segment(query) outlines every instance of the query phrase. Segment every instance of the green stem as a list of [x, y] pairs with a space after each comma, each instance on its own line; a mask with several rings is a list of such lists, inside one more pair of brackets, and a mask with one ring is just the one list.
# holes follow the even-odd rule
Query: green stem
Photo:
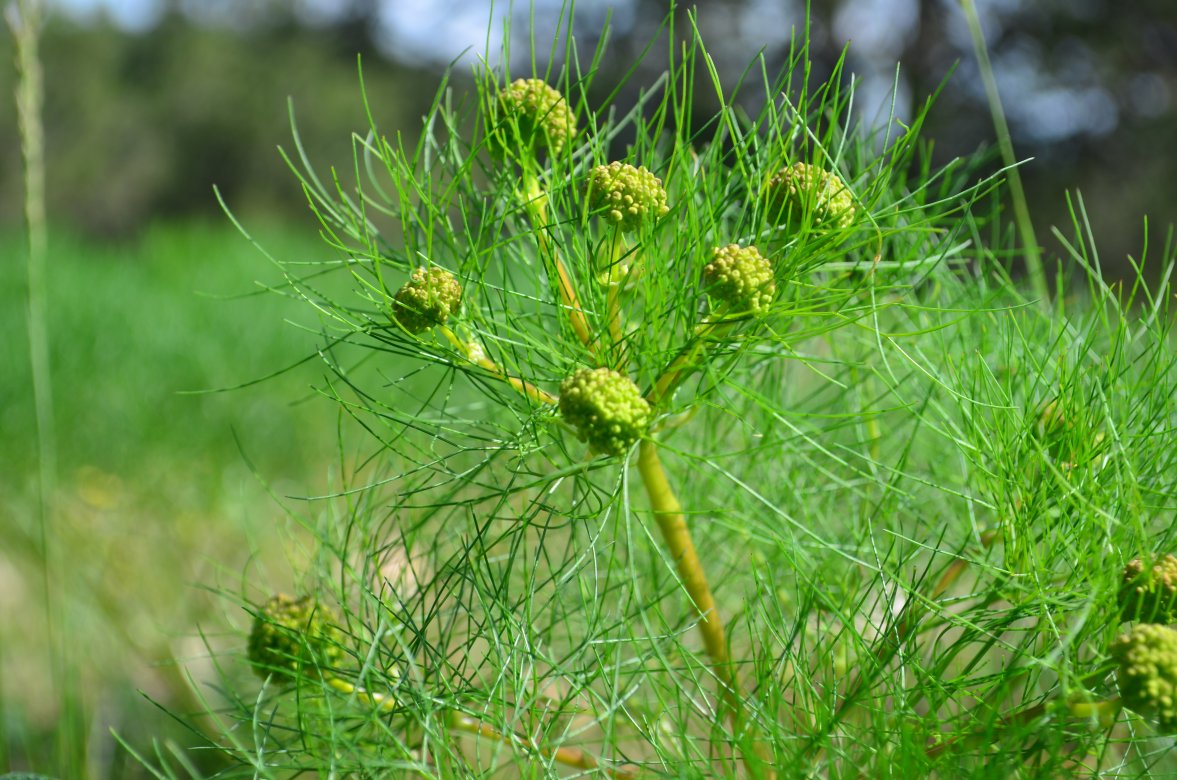
[[654, 512], [655, 519], [673, 559], [681, 581], [691, 599], [699, 619], [699, 630], [717, 676], [721, 683], [721, 696], [730, 704], [732, 712], [739, 711], [739, 691], [729, 656], [724, 627], [680, 505], [671, 487], [654, 442], [646, 438], [639, 446], [638, 468]]
[[620, 300], [621, 284], [610, 284], [606, 290], [607, 301], [608, 323], [610, 338], [616, 357], [611, 361], [613, 369], [624, 372], [628, 357], [624, 342], [624, 333], [621, 320], [621, 309]]
[[614, 355], [611, 365], [614, 369], [624, 373], [628, 357], [624, 342], [624, 334], [621, 311], [621, 291], [627, 280], [628, 275], [619, 268], [620, 259], [624, 254], [626, 249], [623, 236], [619, 230], [615, 230], [609, 241], [608, 266], [599, 276], [606, 288], [608, 328], [611, 349]]
[[54, 589], [62, 580], [57, 574], [51, 542], [57, 479], [57, 459], [47, 307], [47, 222], [45, 198], [45, 173], [43, 111], [43, 73], [39, 52], [39, 38], [44, 6], [39, 0], [17, 0], [14, 14], [9, 19], [14, 38], [18, 79], [15, 98], [24, 172], [24, 208], [28, 242], [27, 273], [27, 326], [38, 457], [38, 529], [48, 643], [54, 681], [61, 699], [63, 719], [57, 732], [60, 751], [60, 773], [70, 776], [84, 772], [85, 755], [79, 755], [77, 746], [84, 744], [84, 725], [80, 722], [77, 709], [67, 697], [69, 671], [67, 667], [67, 645], [58, 639], [68, 635], [67, 612], [55, 603]]
[[[547, 758], [565, 766], [585, 771], [600, 770], [608, 777], [631, 778], [636, 776], [636, 769], [626, 766], [613, 768], [603, 767], [593, 756], [578, 748], [565, 747], [553, 748], [544, 747], [521, 735], [501, 732], [474, 717], [456, 710], [448, 710], [445, 716], [445, 722], [450, 729], [475, 736], [500, 742], [508, 746], [519, 747], [529, 753]], [[398, 705], [395, 697], [367, 690], [339, 678], [325, 678], [327, 685], [338, 692], [351, 696], [374, 706], [383, 712], [390, 712]]]
[[726, 711], [735, 738], [740, 746], [745, 766], [752, 777], [771, 777], [775, 775], [765, 764], [745, 727], [746, 720], [737, 675], [730, 656], [724, 626], [679, 502], [670, 484], [653, 439], [643, 439], [639, 446], [638, 468], [664, 541], [675, 563], [679, 578], [691, 601], [698, 619], [698, 628], [713, 671], [718, 680], [721, 711]]
[[574, 285], [559, 254], [551, 244], [547, 234], [547, 197], [534, 173], [525, 164], [522, 176], [523, 182], [523, 190], [520, 196], [530, 219], [541, 257], [549, 274], [549, 278], [554, 277], [561, 301], [568, 313], [571, 325], [578, 339], [587, 347], [592, 347], [592, 334]]
[[508, 383], [519, 392], [531, 400], [540, 403], [554, 405], [558, 403], [558, 398], [528, 382], [517, 377], [508, 374], [488, 357], [477, 342], [462, 341], [449, 327], [443, 325], [439, 327], [446, 339], [472, 363], [484, 369], [497, 378]]
[[1026, 265], [1033, 291], [1044, 305], [1049, 306], [1049, 292], [1034, 227], [1030, 215], [1007, 123], [990, 60], [986, 43], [974, 0], [960, 0], [971, 34], [1003, 162], [1006, 168], [1016, 222], [1024, 247]]

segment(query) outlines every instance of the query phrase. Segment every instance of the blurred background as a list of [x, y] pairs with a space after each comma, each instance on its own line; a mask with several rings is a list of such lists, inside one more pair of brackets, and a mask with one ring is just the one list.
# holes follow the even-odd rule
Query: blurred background
[[[54, 15], [44, 34], [51, 212], [59, 222], [95, 238], [125, 238], [162, 219], [217, 216], [210, 189], [215, 182], [238, 210], [304, 218], [302, 200], [273, 148], [288, 141], [286, 98], [293, 98], [309, 149], [322, 160], [347, 161], [350, 131], [365, 127], [355, 79], [357, 54], [362, 55], [374, 107], [385, 126], [411, 131], [433, 95], [439, 70], [456, 59], [459, 81], [487, 49], [490, 2], [479, 0], [51, 0]], [[1035, 159], [1023, 170], [1043, 227], [1053, 224], [1064, 189], [1082, 190], [1111, 258], [1136, 249], [1142, 213], [1166, 224], [1175, 215], [1177, 158], [1172, 141], [1177, 105], [1177, 6], [1168, 0], [1141, 0], [1128, 4], [1102, 0], [980, 0], [979, 8], [1019, 157]], [[945, 160], [990, 143], [993, 133], [965, 21], [956, 0], [825, 0], [812, 3], [811, 32], [819, 76], [849, 43], [849, 69], [860, 81], [859, 110], [873, 116], [898, 85], [897, 118], [907, 118], [955, 67], [927, 130]], [[732, 81], [761, 48], [772, 67], [784, 61], [792, 35], [805, 26], [803, 0], [707, 0], [698, 5], [702, 30], [722, 72]], [[574, 26], [582, 51], [595, 45], [608, 14], [614, 56], [606, 60], [602, 84], [615, 83], [658, 29], [668, 4], [649, 0], [580, 0]], [[0, 227], [15, 227], [21, 207], [14, 113], [0, 111]], [[534, 1], [537, 40], [549, 40], [557, 25], [559, 0]], [[516, 3], [512, 21], [521, 55], [526, 50], [527, 3]], [[647, 59], [635, 83], [647, 82], [665, 63], [660, 53]], [[488, 37], [496, 52], [507, 5], [500, 3]], [[0, 89], [11, 95], [12, 67], [4, 67]]]
[[[193, 744], [194, 736], [160, 716], [152, 700], [181, 711], [200, 709], [199, 697], [211, 695], [207, 647], [240, 649], [243, 617], [205, 587], [256, 598], [245, 580], [293, 589], [305, 550], [299, 544], [299, 518], [319, 509], [285, 497], [321, 493], [333, 483], [333, 418], [310, 389], [321, 373], [312, 365], [234, 392], [191, 395], [183, 391], [236, 386], [295, 363], [314, 349], [316, 337], [284, 320], [317, 327], [298, 306], [258, 289], [280, 275], [228, 224], [211, 193], [214, 185], [266, 248], [282, 259], [325, 258], [303, 196], [275, 147], [290, 147], [287, 100], [293, 100], [306, 152], [319, 164], [350, 165], [352, 133], [368, 127], [355, 76], [359, 54], [374, 117], [386, 133], [413, 135], [447, 64], [454, 63], [455, 89], [466, 89], [480, 56], [497, 50], [509, 14], [516, 52], [525, 53], [529, 18], [539, 42], [551, 41], [559, 26], [560, 2], [541, 0], [515, 7], [475, 0], [53, 0], [42, 34], [50, 237], [48, 302], [57, 463], [51, 515], [43, 527], [37, 511], [37, 454], [26, 325], [20, 146], [11, 96], [16, 83], [13, 36], [0, 34], [0, 536], [0, 770], [38, 770], [73, 777], [147, 777], [109, 735], [112, 728], [141, 751]], [[1177, 218], [1177, 5], [1170, 0], [979, 0], [979, 10], [1019, 159], [1040, 241], [1057, 251], [1050, 226], [1069, 227], [1064, 192], [1081, 190], [1109, 275], [1123, 274], [1127, 255], [1140, 256], [1147, 214], [1154, 244]], [[964, 16], [956, 0], [812, 0], [810, 26], [817, 79], [827, 75], [848, 43], [847, 71], [860, 81], [856, 107], [867, 124], [883, 122], [892, 104], [900, 122], [949, 76], [925, 129], [941, 162], [991, 146], [994, 133]], [[792, 37], [806, 25], [803, 0], [703, 0], [698, 23], [725, 82], [733, 85], [755, 52], [763, 50], [771, 71], [785, 61]], [[580, 51], [591, 51], [608, 23], [610, 52], [597, 85], [615, 85], [658, 31], [668, 4], [649, 0], [579, 0], [573, 24]], [[632, 85], [650, 84], [664, 66], [664, 45], [640, 65]], [[715, 111], [715, 97], [702, 88], [696, 103], [700, 118]], [[530, 68], [522, 57], [508, 65], [515, 76]], [[72, 650], [51, 654], [52, 641]]]

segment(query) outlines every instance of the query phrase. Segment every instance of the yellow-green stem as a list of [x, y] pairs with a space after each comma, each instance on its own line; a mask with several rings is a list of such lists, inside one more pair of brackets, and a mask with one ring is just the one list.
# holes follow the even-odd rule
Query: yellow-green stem
[[585, 346], [591, 348], [593, 339], [590, 328], [574, 286], [560, 255], [552, 246], [547, 234], [547, 197], [534, 174], [525, 167], [523, 174], [524, 189], [521, 196], [534, 230], [541, 258], [544, 262], [550, 276], [554, 274], [556, 284], [562, 304], [568, 312], [571, 326], [577, 337]]
[[[581, 770], [602, 770], [607, 777], [630, 778], [636, 775], [631, 767], [602, 768], [597, 759], [579, 748], [562, 747], [550, 748], [539, 745], [521, 735], [501, 732], [471, 716], [456, 710], [446, 712], [446, 723], [451, 729], [523, 749], [530, 753], [545, 757], [565, 766]], [[393, 711], [397, 704], [396, 698], [385, 694], [369, 691], [339, 678], [326, 678], [327, 685], [338, 692], [355, 697], [385, 712]]]
[[730, 661], [724, 627], [680, 505], [659, 458], [655, 442], [646, 438], [639, 446], [638, 468], [654, 512], [654, 516], [675, 564], [681, 581], [691, 599], [699, 617], [699, 630], [717, 676], [722, 684], [721, 695], [731, 706], [733, 713], [738, 707], [739, 692]]
[[638, 468], [664, 541], [675, 563], [679, 578], [692, 602], [699, 620], [698, 626], [712, 669], [718, 680], [721, 711], [726, 711], [735, 738], [750, 776], [760, 778], [771, 778], [774, 774], [764, 763], [751, 739], [752, 735], [745, 733], [745, 719], [738, 679], [730, 657], [723, 623], [680, 505], [664, 470], [654, 441], [645, 438], [639, 446]]
[[626, 349], [624, 343], [624, 334], [621, 321], [620, 292], [621, 284], [610, 284], [606, 290], [607, 300], [608, 322], [610, 337], [615, 356], [612, 362], [612, 366], [615, 370], [624, 372], [627, 361]]
[[1102, 728], [1110, 728], [1124, 709], [1123, 703], [1120, 697], [1108, 700], [1096, 701], [1078, 701], [1068, 702], [1068, 712], [1073, 718], [1096, 719]]
[[471, 362], [486, 370], [499, 379], [506, 382], [519, 392], [535, 402], [553, 405], [559, 402], [557, 397], [526, 381], [508, 374], [486, 355], [478, 344], [461, 340], [451, 329], [445, 326], [440, 326], [440, 330], [450, 343], [457, 349]]
[[712, 320], [697, 326], [692, 341], [687, 344], [657, 379], [654, 386], [647, 395], [647, 399], [652, 405], [656, 406], [672, 393], [679, 383], [695, 370], [697, 356], [704, 346], [707, 338], [725, 324], [720, 320]]
[[619, 230], [615, 230], [609, 241], [608, 266], [599, 276], [606, 287], [608, 327], [610, 342], [610, 347], [613, 352], [612, 367], [616, 370], [624, 372], [628, 357], [624, 341], [624, 333], [621, 317], [621, 292], [629, 274], [619, 272], [618, 264], [626, 249], [623, 235]]

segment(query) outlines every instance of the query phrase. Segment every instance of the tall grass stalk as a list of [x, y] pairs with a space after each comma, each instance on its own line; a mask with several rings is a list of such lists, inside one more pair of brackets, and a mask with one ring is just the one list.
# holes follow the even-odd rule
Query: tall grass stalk
[[1050, 306], [1050, 294], [1040, 249], [1020, 175], [1019, 162], [1016, 157], [999, 90], [996, 81], [975, 0], [959, 0], [967, 21], [988, 103], [998, 145], [1008, 181], [1010, 198], [1014, 211], [1015, 223], [1021, 238], [1023, 256], [1031, 288], [1041, 303]]
[[48, 533], [56, 475], [56, 445], [47, 318], [47, 223], [45, 197], [44, 133], [42, 124], [43, 80], [38, 43], [42, 21], [42, 9], [40, 0], [21, 0], [9, 9], [8, 19], [16, 44], [17, 89], [15, 97], [23, 163], [24, 187], [24, 212], [27, 235], [27, 321], [38, 443], [42, 548], [48, 558]]
[[38, 468], [38, 500], [37, 504], [43, 599], [53, 687], [61, 707], [61, 727], [57, 730], [59, 771], [68, 776], [81, 776], [84, 771], [84, 725], [75, 699], [67, 647], [68, 615], [58, 596], [62, 585], [54, 551], [54, 525], [57, 485], [57, 452], [48, 320], [47, 220], [45, 194], [45, 161], [42, 111], [44, 97], [43, 74], [39, 51], [39, 38], [44, 16], [41, 0], [19, 0], [7, 9], [10, 27], [14, 36], [18, 77], [15, 99], [23, 163], [25, 224], [27, 232], [27, 325], [31, 379], [35, 410]]

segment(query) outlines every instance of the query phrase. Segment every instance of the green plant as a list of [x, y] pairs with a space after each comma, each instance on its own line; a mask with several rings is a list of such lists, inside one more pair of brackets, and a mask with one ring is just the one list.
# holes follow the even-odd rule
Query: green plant
[[[993, 745], [984, 771], [1010, 777], [1029, 757], [1043, 776], [1062, 773], [1082, 756], [1140, 764], [1136, 746], [1086, 723], [1115, 666], [1107, 651], [1122, 577], [1107, 567], [1108, 549], [1159, 549], [1171, 534], [1173, 460], [1158, 433], [1171, 416], [1174, 381], [1166, 294], [1140, 286], [1122, 300], [1100, 282], [1079, 207], [1066, 254], [1090, 286], [1088, 300], [1070, 309], [1031, 307], [1007, 268], [997, 179], [977, 177], [974, 160], [936, 169], [918, 131], [927, 106], [894, 138], [854, 125], [840, 68], [826, 84], [811, 83], [803, 42], [780, 76], [745, 74], [765, 99], [747, 113], [715, 73], [698, 29], [688, 30], [663, 79], [627, 112], [592, 102], [597, 87], [567, 42], [564, 71], [518, 81], [485, 69], [465, 102], [443, 84], [415, 148], [373, 126], [357, 147], [353, 180], [334, 170], [327, 187], [303, 156], [295, 167], [335, 258], [316, 271], [282, 263], [283, 287], [323, 316], [324, 393], [364, 435], [341, 440], [340, 483], [309, 524], [318, 542], [299, 588], [341, 607], [331, 658], [270, 696], [228, 683], [226, 709], [249, 739], [228, 728], [211, 738], [245, 776], [311, 771], [342, 776], [556, 776], [569, 768], [610, 776], [960, 775], [976, 764], [975, 745]], [[686, 120], [698, 89], [712, 89], [724, 108], [696, 135]], [[320, 271], [346, 273], [351, 291], [325, 293]], [[282, 655], [297, 658], [317, 641], [312, 631]], [[625, 131], [634, 138], [620, 155], [611, 143]]]

